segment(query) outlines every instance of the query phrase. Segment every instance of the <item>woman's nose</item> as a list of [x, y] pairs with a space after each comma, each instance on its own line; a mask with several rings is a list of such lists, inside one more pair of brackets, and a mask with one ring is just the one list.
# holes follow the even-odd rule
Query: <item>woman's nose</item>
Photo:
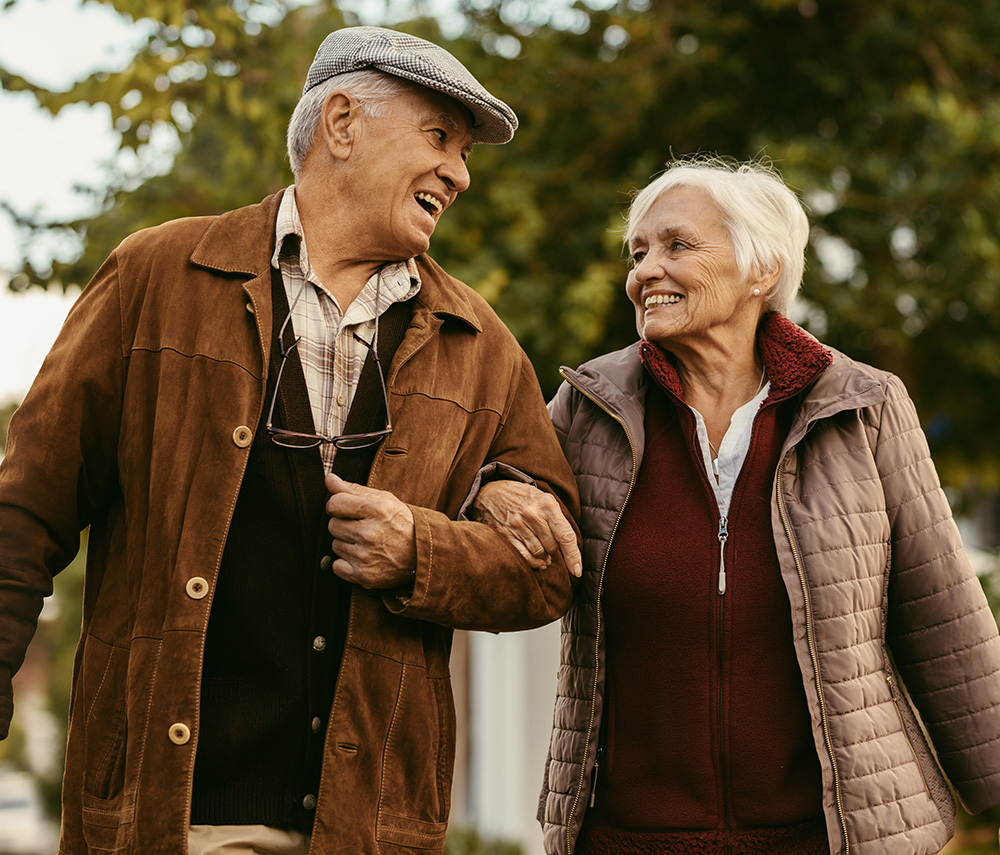
[[635, 266], [633, 272], [637, 281], [642, 284], [663, 278], [665, 271], [661, 261], [652, 253], [647, 253]]

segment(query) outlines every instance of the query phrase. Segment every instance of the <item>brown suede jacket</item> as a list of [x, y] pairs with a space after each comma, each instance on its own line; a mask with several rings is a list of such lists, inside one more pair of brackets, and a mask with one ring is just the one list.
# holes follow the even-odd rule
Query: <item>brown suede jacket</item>
[[[63, 795], [61, 853], [125, 853], [175, 855], [185, 852], [198, 724], [203, 646], [221, 555], [261, 409], [272, 327], [269, 270], [280, 194], [226, 215], [177, 221], [131, 236], [113, 253], [77, 302], [25, 401], [12, 420], [6, 456], [0, 468], [0, 735], [6, 736], [13, 709], [10, 677], [19, 667], [53, 577], [77, 552], [81, 529], [91, 526], [81, 642], [76, 660]], [[506, 463], [548, 487], [577, 516], [577, 487], [559, 447], [530, 362], [484, 300], [424, 256], [417, 259], [423, 283], [410, 325], [387, 374], [394, 431], [377, 452], [368, 484], [392, 491], [413, 509], [418, 563], [414, 590], [408, 598], [353, 589], [345, 651], [330, 718], [311, 852], [353, 854], [442, 850], [454, 759], [454, 712], [448, 664], [452, 629], [516, 630], [552, 622], [568, 608], [572, 587], [564, 565], [534, 572], [492, 529], [457, 517], [483, 466]]]

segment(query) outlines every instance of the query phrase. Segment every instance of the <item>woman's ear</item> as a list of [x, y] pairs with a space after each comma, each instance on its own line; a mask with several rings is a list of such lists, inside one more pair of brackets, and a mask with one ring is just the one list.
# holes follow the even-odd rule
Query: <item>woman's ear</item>
[[762, 273], [758, 273], [754, 278], [752, 283], [751, 294], [754, 296], [761, 296], [765, 299], [770, 296], [780, 277], [782, 269], [780, 260], [778, 261], [772, 270]]

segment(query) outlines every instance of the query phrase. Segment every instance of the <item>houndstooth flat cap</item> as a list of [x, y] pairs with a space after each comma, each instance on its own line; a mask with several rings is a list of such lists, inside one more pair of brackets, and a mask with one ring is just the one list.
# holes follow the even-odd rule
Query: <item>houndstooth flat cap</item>
[[518, 125], [517, 117], [508, 105], [491, 95], [455, 57], [440, 46], [410, 35], [379, 27], [361, 26], [340, 29], [327, 36], [320, 46], [308, 73], [302, 94], [336, 74], [370, 68], [403, 78], [439, 91], [463, 103], [472, 112], [474, 119], [473, 138], [476, 143], [501, 144], [511, 140]]

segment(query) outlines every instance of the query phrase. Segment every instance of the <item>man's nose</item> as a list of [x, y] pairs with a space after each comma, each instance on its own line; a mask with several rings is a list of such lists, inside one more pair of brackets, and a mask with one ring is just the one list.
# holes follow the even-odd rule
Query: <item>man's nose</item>
[[439, 171], [440, 176], [444, 179], [450, 189], [457, 193], [462, 192], [470, 187], [471, 177], [465, 159], [459, 154], [455, 154], [447, 159]]

